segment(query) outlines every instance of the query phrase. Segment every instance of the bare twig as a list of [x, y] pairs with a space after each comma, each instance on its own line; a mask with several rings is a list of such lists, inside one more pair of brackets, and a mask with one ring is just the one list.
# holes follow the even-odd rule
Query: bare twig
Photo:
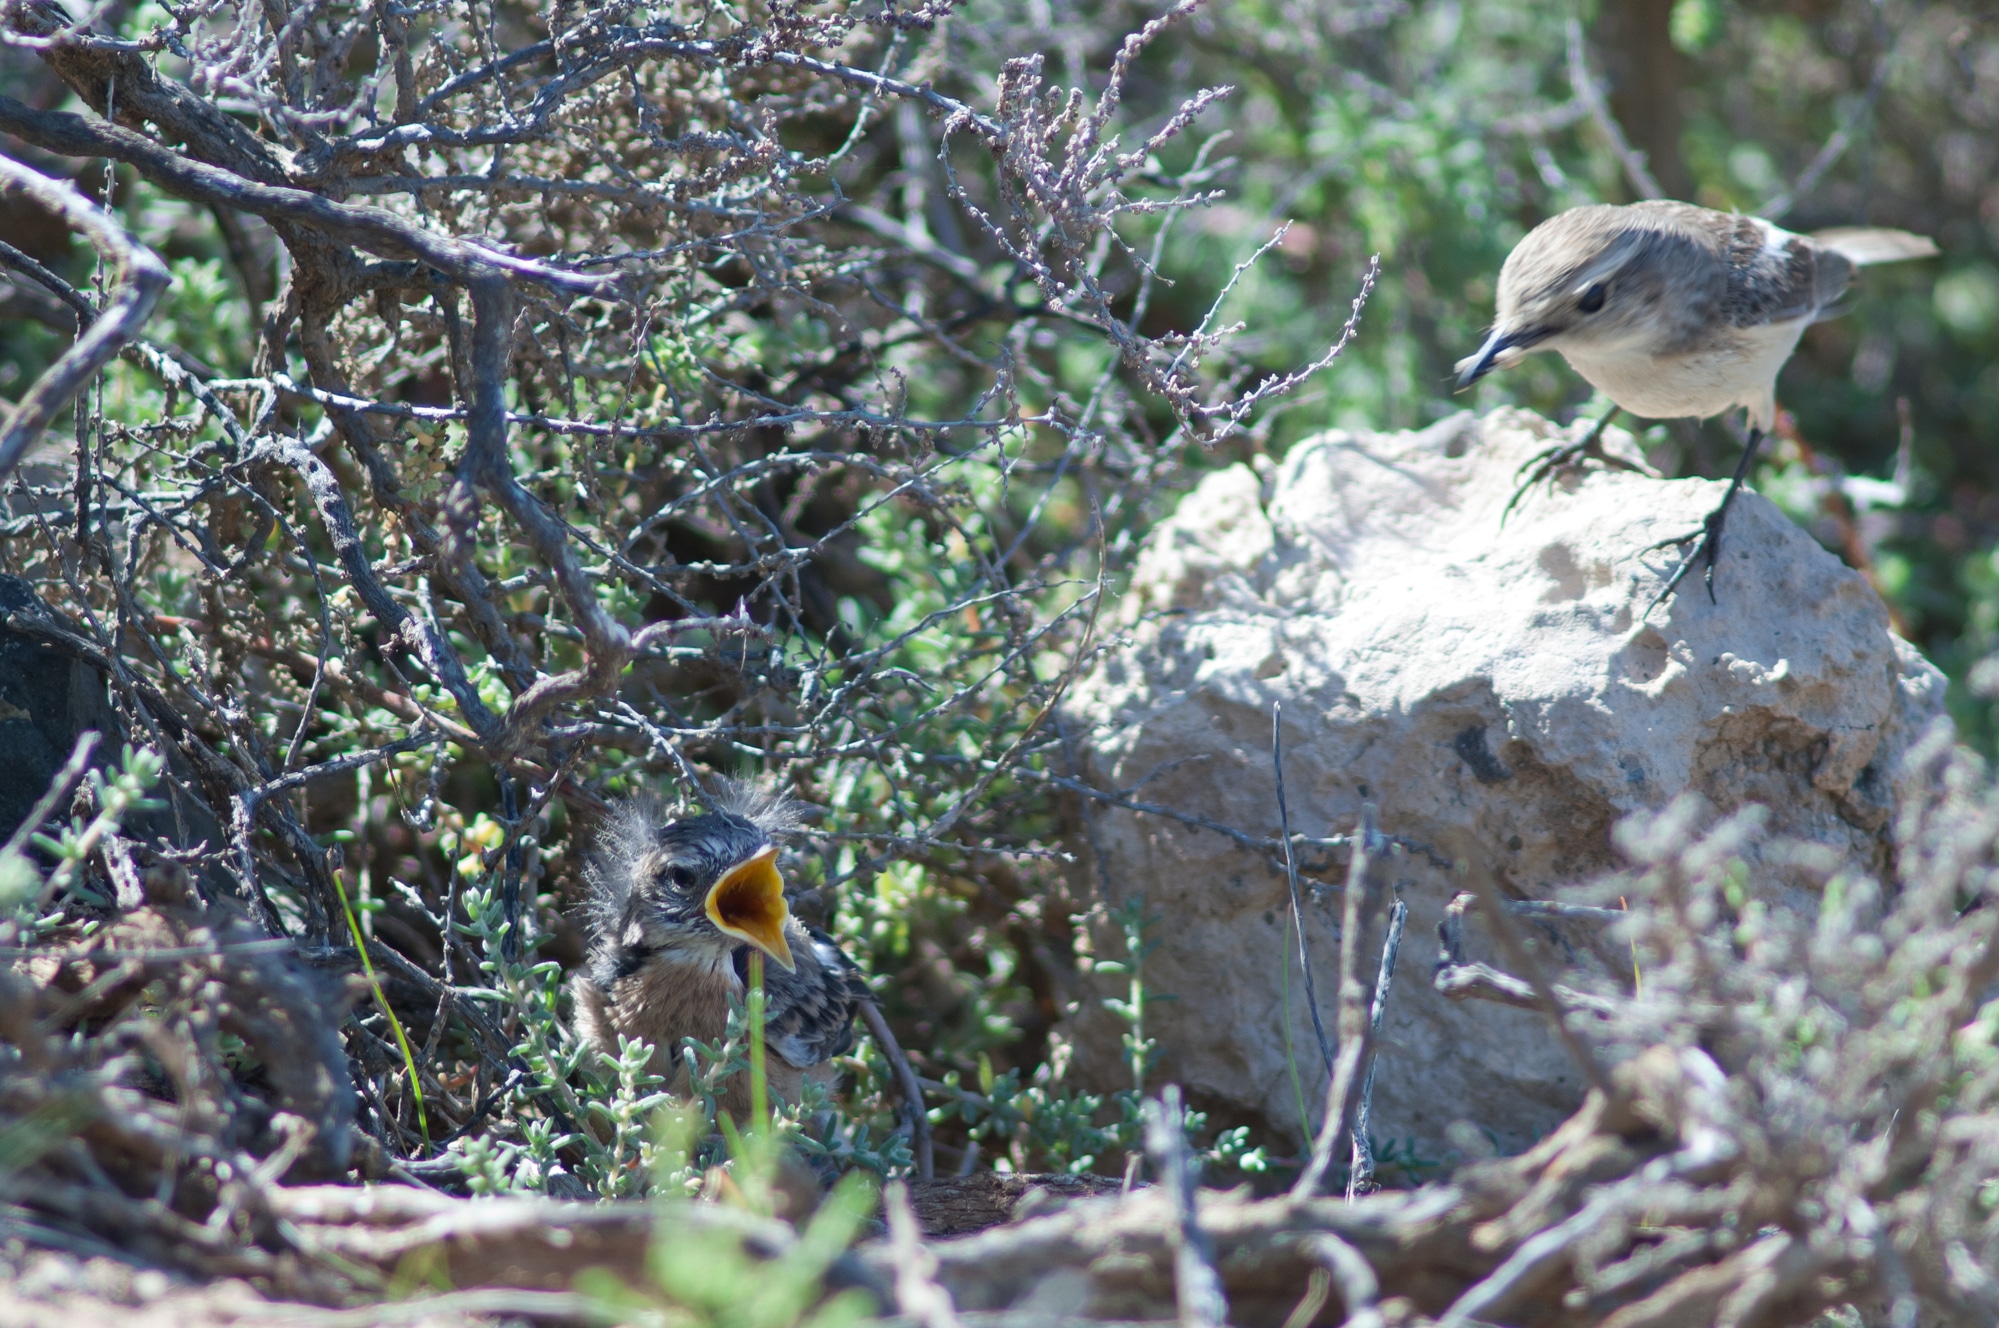
[[82, 294], [47, 267], [12, 245], [0, 241], [0, 262], [29, 277], [49, 291], [75, 315], [76, 329], [80, 330], [96, 319], [96, 310]]
[[[1454, 1000], [1477, 998], [1532, 1011], [1562, 1015], [1578, 1010], [1607, 1015], [1617, 1009], [1616, 1001], [1555, 983], [1551, 988], [1558, 1003], [1552, 1010], [1529, 982], [1486, 965], [1466, 960], [1463, 944], [1463, 916], [1478, 897], [1468, 892], [1461, 892], [1452, 899], [1438, 925], [1440, 952], [1432, 985], [1440, 993]], [[1621, 912], [1616, 915], [1622, 919], [1630, 916]]]
[[1593, 1086], [1606, 1093], [1612, 1091], [1609, 1076], [1595, 1053], [1571, 1026], [1564, 1014], [1567, 1008], [1541, 971], [1538, 963], [1526, 947], [1513, 923], [1510, 912], [1489, 875], [1474, 868], [1470, 873], [1474, 891], [1483, 907], [1506, 963], [1512, 968], [1526, 975], [1526, 980], [1541, 1008], [1546, 1011], [1562, 1044]]
[[1227, 1323], [1228, 1306], [1215, 1265], [1213, 1246], [1199, 1222], [1197, 1207], [1198, 1178], [1183, 1130], [1184, 1111], [1178, 1086], [1168, 1084], [1157, 1099], [1144, 1102], [1146, 1145], [1160, 1186], [1175, 1214], [1176, 1222], [1172, 1237], [1174, 1280], [1182, 1328], [1220, 1328]]
[[[1217, 834], [1265, 857], [1281, 868], [1286, 846], [1267, 837], [1259, 838], [1220, 821], [1160, 804], [1136, 800], [1125, 791], [1100, 789], [1076, 779], [1030, 769], [1019, 772], [1017, 777], [1049, 785], [1097, 802], [1146, 815], [1153, 815]], [[1344, 835], [1310, 838], [1301, 835], [1294, 838], [1293, 843], [1319, 849], [1351, 847], [1353, 837]], [[1420, 850], [1421, 846], [1397, 839], [1397, 843]]]
[[861, 1004], [861, 1013], [872, 1037], [890, 1063], [897, 1080], [899, 1094], [903, 1103], [904, 1119], [910, 1129], [918, 1180], [928, 1182], [935, 1177], [933, 1148], [930, 1125], [924, 1102], [922, 1086], [893, 1032], [873, 1000], [863, 1000]]
[[1641, 199], [1659, 199], [1665, 196], [1664, 191], [1649, 169], [1643, 154], [1632, 147], [1605, 101], [1600, 87], [1589, 70], [1582, 26], [1579, 20], [1570, 17], [1567, 24], [1568, 73], [1576, 98], [1585, 108], [1621, 165], [1633, 189]]
[[1358, 1195], [1372, 1192], [1376, 1187], [1373, 1180], [1375, 1163], [1370, 1132], [1372, 1097], [1383, 1020], [1408, 910], [1407, 903], [1398, 897], [1391, 907], [1369, 1018], [1371, 1044], [1354, 1119], [1351, 1140], [1351, 1158], [1347, 1197], [1349, 1203]]
[[[308, 225], [335, 240], [389, 256], [416, 258], [460, 280], [471, 281], [486, 273], [500, 273], [571, 290], [590, 292], [605, 286], [604, 278], [561, 270], [435, 233], [378, 209], [334, 202], [304, 190], [265, 184], [183, 156], [117, 124], [93, 123], [69, 112], [39, 111], [0, 95], [0, 129], [49, 152], [71, 157], [102, 157], [131, 164], [161, 189], [190, 201]], [[155, 300], [168, 279], [164, 265], [158, 265]], [[9, 180], [20, 183], [26, 168], [10, 164]], [[93, 235], [93, 241], [109, 249], [112, 242]]]
[[1340, 952], [1338, 1053], [1328, 1087], [1325, 1114], [1308, 1162], [1291, 1192], [1299, 1197], [1315, 1195], [1321, 1187], [1340, 1140], [1347, 1135], [1354, 1105], [1354, 1090], [1371, 1041], [1366, 994], [1358, 978], [1358, 947], [1362, 925], [1362, 908], [1367, 892], [1377, 836], [1374, 806], [1363, 804], [1355, 836], [1345, 893]]
[[1281, 834], [1293, 925], [1295, 931], [1306, 999], [1325, 1072], [1330, 1080], [1334, 1071], [1334, 1057], [1324, 1029], [1317, 1001], [1298, 874], [1289, 826], [1282, 759], [1281, 732], [1281, 701], [1272, 703], [1272, 747]]
[[1323, 1262], [1339, 1289], [1345, 1321], [1343, 1328], [1376, 1328], [1384, 1322], [1376, 1306], [1379, 1293], [1379, 1280], [1374, 1270], [1356, 1248], [1336, 1234], [1328, 1232], [1315, 1237], [1311, 1243], [1312, 1250]]
[[1519, 917], [1538, 918], [1611, 924], [1629, 920], [1629, 914], [1623, 910], [1542, 900], [1506, 900], [1506, 907], [1509, 913]]
[[349, 753], [273, 779], [241, 795], [251, 807], [271, 796], [304, 786], [318, 780], [352, 772], [365, 766], [375, 764], [400, 754], [425, 748], [439, 740], [440, 734], [420, 730], [380, 747]]
[[1860, 125], [1872, 112], [1884, 88], [1901, 35], [1901, 28], [1876, 21], [1887, 41], [1878, 57], [1866, 88], [1815, 155], [1791, 185], [1764, 202], [1755, 214], [1771, 221], [1780, 221], [1800, 200], [1808, 195], [1845, 153]]
[[450, 1321], [463, 1316], [538, 1319], [567, 1323], [591, 1316], [600, 1304], [596, 1298], [576, 1292], [498, 1287], [450, 1291], [347, 1310], [294, 1306], [276, 1310], [267, 1321], [278, 1328], [373, 1328], [377, 1325]]
[[101, 735], [94, 731], [86, 731], [78, 736], [69, 757], [52, 778], [46, 790], [0, 849], [0, 859], [16, 856], [24, 851], [32, 838], [55, 812], [87, 769]]

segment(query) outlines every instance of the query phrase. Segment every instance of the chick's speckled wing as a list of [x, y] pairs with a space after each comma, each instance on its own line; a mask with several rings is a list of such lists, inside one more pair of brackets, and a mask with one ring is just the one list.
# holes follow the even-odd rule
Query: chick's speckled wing
[[849, 1050], [853, 1040], [852, 1026], [860, 1003], [869, 994], [862, 974], [826, 933], [794, 921], [786, 930], [798, 970], [789, 974], [776, 964], [766, 964], [765, 979], [770, 999], [767, 1027], [767, 1044], [790, 1065], [804, 1070]]

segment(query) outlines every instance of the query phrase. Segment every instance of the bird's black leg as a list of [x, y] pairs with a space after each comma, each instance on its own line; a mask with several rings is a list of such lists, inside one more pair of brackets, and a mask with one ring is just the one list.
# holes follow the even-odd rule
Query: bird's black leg
[[1621, 407], [1613, 405], [1582, 439], [1545, 450], [1526, 461], [1516, 472], [1516, 479], [1524, 472], [1528, 476], [1518, 485], [1502, 514], [1501, 526], [1528, 491], [1544, 479], [1550, 480], [1559, 471], [1578, 465], [1583, 458], [1593, 459], [1608, 467], [1646, 473], [1643, 467], [1620, 457], [1611, 456], [1602, 449], [1602, 438], [1605, 430], [1621, 412]]
[[1722, 501], [1704, 520], [1701, 530], [1688, 536], [1671, 538], [1647, 547], [1647, 551], [1692, 542], [1692, 547], [1641, 616], [1641, 621], [1674, 591], [1698, 560], [1704, 560], [1706, 565], [1704, 577], [1711, 603], [1715, 602], [1713, 586], [1714, 569], [1719, 552], [1723, 528], [1729, 507], [1744, 483], [1764, 435], [1762, 429], [1752, 426], [1742, 456]]

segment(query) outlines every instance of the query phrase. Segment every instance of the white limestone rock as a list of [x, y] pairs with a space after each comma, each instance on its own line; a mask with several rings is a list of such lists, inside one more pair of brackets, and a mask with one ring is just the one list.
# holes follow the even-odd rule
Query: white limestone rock
[[[1411, 912], [1379, 1062], [1373, 1132], [1439, 1162], [1455, 1157], [1445, 1129], [1468, 1118], [1516, 1149], [1557, 1124], [1581, 1099], [1581, 1081], [1539, 1016], [1480, 1002], [1454, 1003], [1431, 989], [1437, 920], [1467, 871], [1485, 872], [1516, 897], [1551, 898], [1616, 866], [1609, 831], [1618, 818], [1694, 790], [1722, 811], [1763, 802], [1775, 831], [1823, 843], [1870, 869], [1884, 864], [1899, 754], [1942, 714], [1941, 674], [1893, 634], [1875, 591], [1759, 495], [1744, 493], [1731, 513], [1712, 605], [1697, 573], [1645, 621], [1639, 617], [1679, 554], [1646, 546], [1696, 529], [1725, 486], [1595, 469], [1536, 490], [1500, 525], [1518, 466], [1564, 433], [1533, 413], [1505, 410], [1388, 436], [1332, 432], [1297, 444], [1280, 466], [1228, 468], [1200, 483], [1142, 553], [1124, 607], [1126, 640], [1077, 685], [1064, 720], [1096, 786], [1276, 841], [1278, 822], [1270, 748], [1272, 702], [1283, 702], [1288, 803], [1294, 833], [1325, 837], [1350, 831], [1365, 800], [1378, 805], [1382, 830], [1426, 847], [1394, 865]], [[1213, 831], [1096, 802], [1079, 807], [1077, 846], [1094, 904], [1089, 935], [1096, 955], [1124, 957], [1109, 910], [1142, 895], [1158, 946], [1147, 963], [1148, 1025], [1165, 1050], [1152, 1084], [1176, 1080], [1222, 1124], [1249, 1123], [1300, 1139], [1290, 1059], [1315, 1122], [1325, 1084], [1294, 958], [1287, 972], [1287, 885], [1262, 856]], [[1127, 1085], [1115, 1017], [1087, 998], [1061, 1030], [1075, 1045], [1071, 1076], [1101, 1088]], [[1326, 891], [1306, 906], [1320, 1005], [1331, 1035], [1340, 895]], [[1549, 934], [1583, 970], [1600, 966], [1588, 934], [1571, 926]], [[1124, 995], [1122, 976], [1092, 981], [1092, 996]], [[1320, 855], [1318, 877], [1337, 883], [1343, 870]]]

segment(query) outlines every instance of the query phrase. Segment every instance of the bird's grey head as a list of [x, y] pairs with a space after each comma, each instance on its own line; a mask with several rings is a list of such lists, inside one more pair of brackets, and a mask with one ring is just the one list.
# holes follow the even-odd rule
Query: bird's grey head
[[673, 819], [660, 799], [645, 794], [621, 804], [606, 820], [587, 868], [597, 955], [617, 975], [662, 952], [697, 961], [720, 962], [747, 942], [790, 971], [795, 965], [783, 930], [789, 914], [777, 865], [777, 840], [797, 824], [797, 805], [746, 786], [726, 785], [707, 811]]
[[1477, 352], [1457, 363], [1461, 391], [1493, 369], [1511, 367], [1532, 351], [1546, 349], [1601, 355], [1666, 353], [1686, 340], [1690, 327], [1711, 316], [1719, 292], [1708, 289], [1719, 279], [1710, 237], [1701, 236], [1675, 211], [1645, 206], [1592, 205], [1570, 209], [1540, 224], [1520, 241], [1504, 263], [1498, 285], [1496, 318], [1490, 335]]

